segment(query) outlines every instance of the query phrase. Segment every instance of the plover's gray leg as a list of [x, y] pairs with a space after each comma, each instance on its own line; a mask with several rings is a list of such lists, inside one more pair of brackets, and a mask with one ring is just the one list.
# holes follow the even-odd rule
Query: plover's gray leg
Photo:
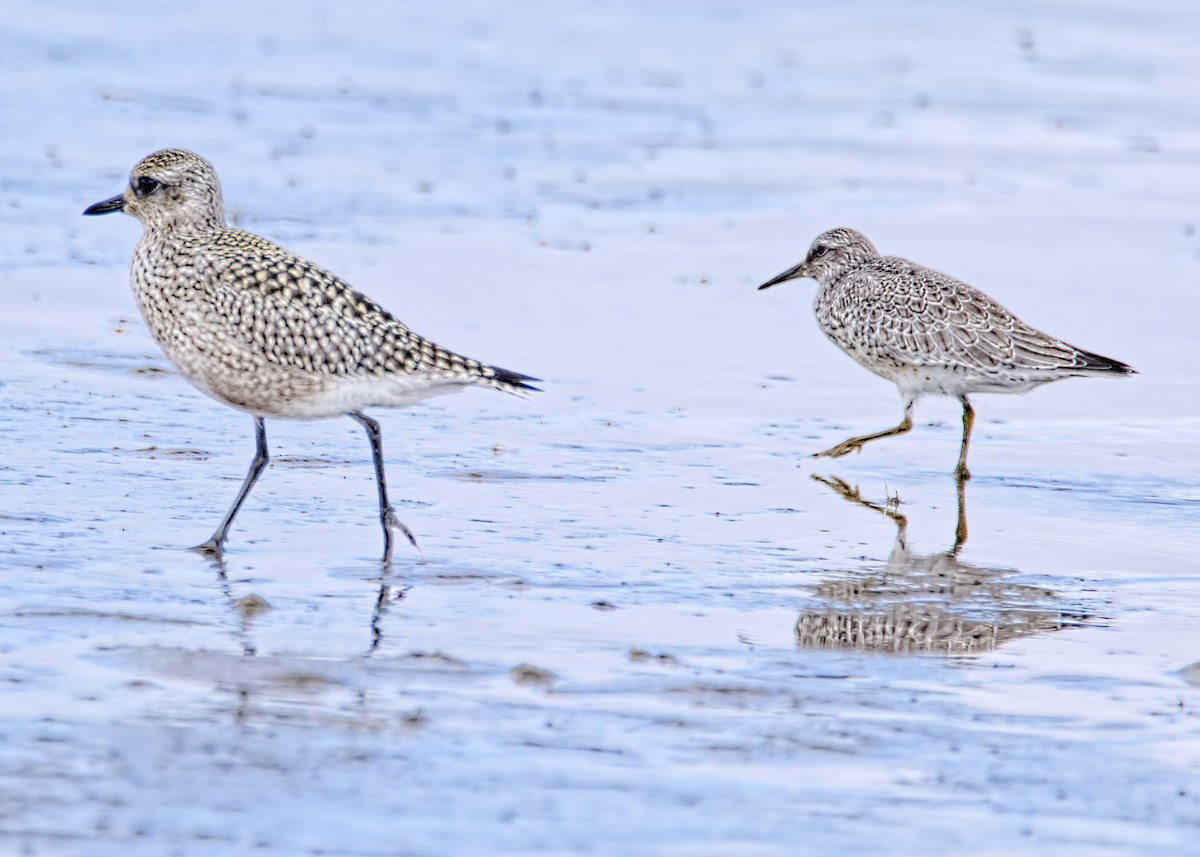
[[399, 529], [419, 553], [420, 549], [410, 529], [398, 519], [394, 509], [389, 502], [387, 490], [381, 439], [381, 430], [378, 422], [360, 412], [352, 412], [347, 415], [364, 426], [370, 440], [375, 467], [379, 501], [380, 520], [384, 535], [384, 552], [381, 562], [386, 566], [392, 564], [393, 544], [392, 527]]
[[218, 527], [208, 541], [192, 548], [198, 551], [221, 556], [230, 525], [254, 485], [269, 462], [269, 455], [265, 431], [265, 420], [261, 417], [255, 415], [256, 441], [256, 453], [241, 487], [235, 499]]

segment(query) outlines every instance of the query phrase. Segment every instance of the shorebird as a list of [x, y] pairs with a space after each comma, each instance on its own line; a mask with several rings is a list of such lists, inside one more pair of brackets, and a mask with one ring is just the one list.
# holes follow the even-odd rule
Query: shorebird
[[980, 290], [947, 275], [899, 257], [881, 256], [865, 235], [848, 228], [834, 228], [816, 237], [803, 261], [759, 286], [760, 290], [792, 279], [811, 278], [820, 283], [814, 301], [815, 316], [823, 332], [843, 351], [867, 369], [896, 384], [904, 402], [904, 419], [894, 428], [850, 438], [814, 456], [839, 457], [861, 449], [867, 442], [911, 431], [914, 403], [925, 394], [953, 396], [962, 403], [963, 431], [956, 477], [970, 479], [967, 456], [975, 414], [967, 396], [981, 392], [1022, 393], [1040, 385], [1070, 377], [1098, 375], [1119, 376], [1135, 374], [1135, 370], [1122, 362], [1080, 349], [1030, 326]]
[[893, 546], [884, 566], [838, 574], [814, 586], [815, 604], [799, 613], [795, 627], [796, 642], [803, 647], [895, 652], [938, 652], [948, 654], [970, 654], [994, 649], [1009, 640], [1086, 624], [1091, 617], [1077, 607], [1068, 605], [1053, 590], [1020, 582], [1018, 570], [969, 564], [959, 557], [967, 538], [965, 480], [957, 480], [958, 519], [953, 547], [937, 553], [918, 554], [908, 546], [908, 517], [900, 512], [899, 501], [870, 502], [841, 478], [812, 475], [814, 480], [828, 486], [847, 501], [891, 518], [897, 528]]
[[537, 390], [532, 377], [465, 358], [415, 334], [384, 309], [333, 274], [259, 236], [226, 226], [220, 184], [211, 163], [191, 152], [171, 149], [153, 153], [136, 164], [124, 192], [87, 208], [83, 214], [98, 215], [121, 211], [136, 217], [145, 229], [131, 261], [131, 283], [137, 304], [153, 337], [185, 379], [219, 402], [251, 414], [255, 427], [257, 451], [239, 492], [212, 536], [195, 549], [220, 557], [233, 519], [269, 461], [264, 418], [312, 420], [348, 415], [366, 429], [373, 455], [384, 544], [383, 564], [392, 563], [394, 527], [416, 546], [412, 533], [398, 518], [388, 499], [380, 425], [363, 412], [370, 407], [405, 407], [435, 396], [478, 385], [518, 394]]

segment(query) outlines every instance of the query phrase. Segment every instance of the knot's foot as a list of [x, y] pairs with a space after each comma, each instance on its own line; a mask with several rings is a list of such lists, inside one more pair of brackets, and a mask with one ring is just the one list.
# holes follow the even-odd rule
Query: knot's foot
[[839, 458], [856, 451], [861, 451], [862, 443], [855, 440], [847, 440], [821, 452], [815, 453], [811, 457], [820, 457]]
[[846, 499], [861, 503], [865, 502], [856, 487], [851, 487], [847, 482], [840, 478], [835, 476], [826, 478], [817, 474], [812, 474], [811, 478], [831, 488]]
[[214, 536], [202, 544], [191, 547], [190, 550], [201, 554], [209, 559], [217, 570], [219, 579], [226, 580], [226, 571], [224, 563], [223, 542]]
[[223, 542], [219, 541], [214, 537], [201, 544], [189, 548], [190, 550], [201, 553], [221, 559], [223, 555]]
[[902, 532], [907, 523], [906, 517], [899, 512], [900, 500], [898, 495], [888, 495], [885, 503], [881, 504], [867, 500], [862, 496], [857, 486], [853, 487], [843, 479], [835, 476], [827, 478], [813, 473], [811, 478], [831, 488], [846, 500], [861, 506], [874, 510], [887, 516], [899, 524]]

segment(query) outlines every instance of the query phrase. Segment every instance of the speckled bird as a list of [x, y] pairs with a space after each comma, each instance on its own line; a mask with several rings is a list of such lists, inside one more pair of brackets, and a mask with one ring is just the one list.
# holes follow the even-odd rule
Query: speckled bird
[[904, 419], [894, 428], [848, 439], [814, 456], [839, 457], [860, 449], [870, 441], [911, 431], [914, 405], [921, 396], [931, 394], [956, 397], [963, 406], [963, 432], [956, 476], [968, 479], [967, 456], [975, 414], [967, 396], [978, 392], [1021, 393], [1046, 383], [1077, 376], [1123, 376], [1136, 371], [1121, 362], [1080, 349], [1028, 325], [983, 292], [952, 277], [899, 257], [881, 256], [864, 235], [850, 228], [836, 228], [817, 236], [803, 261], [760, 286], [760, 290], [792, 279], [813, 278], [819, 283], [813, 306], [820, 328], [835, 344], [864, 367], [897, 385], [904, 402]]
[[371, 445], [377, 480], [380, 519], [385, 539], [383, 563], [392, 562], [394, 526], [416, 546], [412, 533], [399, 521], [388, 499], [379, 424], [363, 412], [370, 407], [405, 407], [435, 396], [478, 385], [516, 394], [537, 390], [529, 383], [538, 379], [459, 356], [415, 334], [388, 312], [335, 275], [261, 237], [226, 226], [220, 184], [212, 166], [200, 156], [184, 150], [163, 150], [147, 156], [135, 166], [123, 193], [85, 209], [86, 216], [122, 211], [140, 220], [145, 230], [132, 258], [131, 281], [135, 298], [150, 332], [182, 376], [213, 399], [253, 415], [257, 452], [238, 494], [211, 538], [196, 549], [220, 556], [233, 519], [269, 460], [264, 421], [266, 417], [307, 420], [349, 415], [366, 429]]

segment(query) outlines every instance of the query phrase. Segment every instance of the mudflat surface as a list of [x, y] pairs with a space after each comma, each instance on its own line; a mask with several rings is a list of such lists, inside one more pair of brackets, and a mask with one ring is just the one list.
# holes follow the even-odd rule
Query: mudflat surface
[[[225, 4], [151, 17], [136, 3], [45, 5], [16, 0], [0, 36], [0, 155], [0, 425], [0, 851], [32, 855], [414, 855], [595, 854], [1175, 855], [1200, 853], [1200, 408], [1195, 347], [1200, 244], [1195, 225], [1200, 11], [1176, 2], [998, 4], [966, 11], [931, 2], [810, 4], [669, 3]], [[339, 272], [424, 335], [468, 355], [543, 378], [546, 392], [525, 400], [475, 390], [404, 412], [379, 412], [396, 506], [421, 543], [383, 574], [368, 446], [354, 422], [267, 423], [274, 460], [237, 521], [223, 565], [185, 549], [210, 535], [254, 452], [251, 419], [202, 397], [173, 372], [143, 328], [127, 285], [127, 262], [140, 230], [130, 218], [82, 219], [82, 208], [119, 191], [133, 162], [166, 145], [195, 149], [217, 165], [231, 218]], [[979, 396], [971, 481], [960, 498], [951, 477], [960, 426], [955, 402], [922, 402], [914, 431], [835, 462], [807, 455], [900, 418], [896, 393], [826, 343], [811, 317], [812, 282], [753, 289], [800, 258], [820, 230], [855, 225], [880, 247], [974, 282], [1033, 324], [1141, 370], [1129, 381], [1069, 381], [1022, 396]]]

